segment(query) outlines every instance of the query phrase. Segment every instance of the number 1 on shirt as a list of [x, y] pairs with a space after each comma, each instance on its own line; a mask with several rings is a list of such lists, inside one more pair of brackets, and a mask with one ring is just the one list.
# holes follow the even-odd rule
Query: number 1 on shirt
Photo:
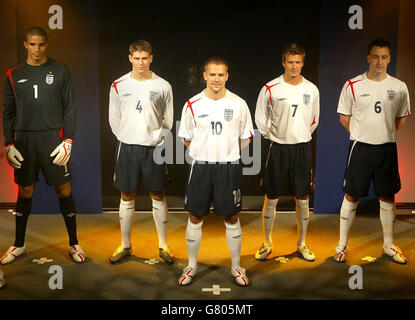
[[34, 98], [37, 99], [38, 99], [38, 85], [33, 85], [34, 91]]

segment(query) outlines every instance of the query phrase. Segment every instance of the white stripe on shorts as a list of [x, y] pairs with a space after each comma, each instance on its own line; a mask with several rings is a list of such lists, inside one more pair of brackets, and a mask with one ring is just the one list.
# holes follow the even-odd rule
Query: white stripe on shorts
[[268, 153], [266, 162], [265, 167], [267, 167], [270, 156], [270, 152], [273, 142], [271, 142], [270, 145]]
[[[122, 142], [120, 141], [119, 140], [119, 145], [117, 155], [117, 164], [118, 162], [118, 161], [120, 153], [121, 146]], [[116, 170], [114, 170], [113, 180], [115, 183], [116, 177]]]
[[358, 142], [356, 141], [354, 141], [351, 149], [350, 152], [348, 160], [347, 167], [349, 167], [349, 165], [352, 153], [356, 143]]
[[188, 183], [189, 184], [191, 179], [193, 168], [195, 161], [195, 159], [193, 159], [191, 169], [189, 176]]
[[120, 142], [117, 155], [117, 162], [118, 162], [120, 151], [122, 143], [121, 140]]
[[[350, 152], [348, 159], [347, 166], [346, 170], [349, 166], [353, 150], [357, 141], [354, 141], [350, 151]], [[343, 183], [343, 188], [346, 184], [346, 178], [345, 176]]]

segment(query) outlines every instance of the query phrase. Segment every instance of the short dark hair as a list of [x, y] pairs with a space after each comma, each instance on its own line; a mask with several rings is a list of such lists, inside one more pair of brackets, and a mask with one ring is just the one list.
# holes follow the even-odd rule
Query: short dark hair
[[303, 63], [305, 59], [305, 51], [303, 47], [297, 43], [296, 42], [292, 42], [285, 46], [285, 47], [282, 52], [282, 59], [283, 63], [285, 60], [285, 56], [288, 55], [301, 55], [303, 58]]
[[227, 72], [229, 67], [225, 58], [221, 57], [211, 57], [207, 59], [204, 64], [204, 71], [206, 71], [206, 69], [207, 65], [211, 64], [224, 65], [226, 66], [226, 70]]
[[27, 37], [30, 35], [31, 36], [35, 35], [44, 37], [46, 42], [48, 41], [48, 37], [46, 31], [42, 28], [38, 26], [34, 26], [30, 28], [26, 31], [26, 35], [25, 38], [27, 41]]
[[130, 55], [137, 51], [144, 51], [149, 53], [150, 56], [152, 53], [152, 47], [150, 43], [148, 41], [144, 40], [136, 40], [132, 42], [129, 47], [129, 51]]
[[387, 47], [389, 49], [389, 53], [391, 50], [391, 46], [390, 42], [382, 38], [381, 38], [374, 40], [369, 43], [368, 48], [367, 54], [370, 54], [371, 49], [376, 46], [379, 47]]

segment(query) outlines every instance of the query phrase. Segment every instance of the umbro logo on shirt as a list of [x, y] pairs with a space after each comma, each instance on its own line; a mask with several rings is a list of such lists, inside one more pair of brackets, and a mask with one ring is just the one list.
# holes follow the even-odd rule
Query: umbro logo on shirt
[[27, 81], [29, 79], [23, 79], [16, 81], [19, 83], [23, 83]]
[[203, 115], [199, 115], [198, 118], [204, 118], [210, 116], [207, 114], [201, 114]]
[[133, 94], [127, 93], [122, 95], [124, 97], [132, 96], [131, 95]]
[[277, 101], [283, 101], [287, 99], [288, 98], [281, 98], [277, 99]]
[[359, 96], [362, 97], [367, 97], [371, 95], [367, 93], [366, 93]]

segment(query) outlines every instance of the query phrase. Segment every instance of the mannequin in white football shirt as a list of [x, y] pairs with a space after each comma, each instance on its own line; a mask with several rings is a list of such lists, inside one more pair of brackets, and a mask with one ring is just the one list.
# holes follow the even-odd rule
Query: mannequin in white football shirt
[[[240, 180], [240, 172], [234, 171], [231, 162], [240, 160], [240, 149], [247, 146], [253, 133], [252, 121], [248, 106], [244, 100], [226, 89], [225, 84], [229, 77], [227, 62], [221, 58], [211, 58], [205, 64], [204, 78], [206, 82], [206, 89], [189, 100], [185, 105], [183, 109], [179, 135], [189, 151], [189, 155], [194, 159], [189, 176], [186, 192], [185, 208], [189, 211], [189, 217], [186, 232], [188, 259], [188, 264], [179, 280], [180, 285], [189, 285], [197, 273], [197, 258], [202, 236], [203, 217], [209, 215], [209, 202], [213, 201], [216, 213], [224, 216], [226, 231], [226, 239], [230, 251], [232, 265], [231, 272], [237, 284], [244, 286], [248, 285], [248, 279], [244, 270], [240, 265], [240, 259], [242, 232], [238, 216], [241, 206], [240, 200], [234, 202], [234, 196], [229, 197], [229, 192], [214, 192], [214, 196], [210, 200], [208, 194], [211, 190], [199, 185], [194, 185], [198, 192], [191, 193], [194, 181], [204, 177], [214, 185], [213, 189], [220, 190], [221, 186], [215, 182], [216, 168], [220, 167], [232, 175], [224, 183]], [[208, 203], [208, 206], [200, 209], [197, 205], [193, 206], [196, 202]], [[228, 206], [216, 207], [218, 203], [224, 201], [232, 204]], [[213, 176], [198, 174], [211, 170]], [[233, 192], [240, 198], [240, 191], [239, 186]], [[234, 212], [225, 212], [226, 208], [231, 208]], [[204, 162], [200, 167], [195, 162]], [[193, 213], [191, 208], [196, 208]]]
[[[116, 171], [122, 167], [122, 174], [115, 175], [115, 187], [121, 191], [120, 212], [120, 220], [122, 240], [121, 244], [115, 251], [110, 259], [110, 263], [117, 263], [127, 256], [131, 255], [131, 244], [130, 240], [131, 226], [135, 209], [135, 198], [139, 183], [138, 179], [129, 178], [129, 168], [133, 163], [137, 166], [144, 183], [144, 187], [148, 189], [152, 200], [153, 214], [158, 236], [159, 248], [159, 255], [166, 263], [170, 264], [174, 262], [174, 257], [166, 242], [166, 229], [168, 210], [164, 191], [165, 183], [160, 183], [152, 188], [151, 180], [159, 179], [164, 180], [164, 171], [154, 163], [152, 155], [154, 147], [162, 144], [172, 127], [173, 121], [173, 102], [172, 89], [169, 83], [150, 70], [150, 66], [153, 60], [152, 47], [146, 40], [137, 40], [130, 45], [129, 60], [132, 66], [132, 71], [113, 82], [110, 92], [109, 115], [109, 120], [111, 128], [118, 141], [118, 153]], [[141, 164], [138, 159], [149, 154], [145, 165]], [[123, 159], [123, 150], [131, 150], [127, 154]], [[156, 170], [158, 176], [155, 177], [151, 170]]]
[[[318, 124], [319, 118], [319, 92], [316, 86], [300, 74], [304, 65], [305, 53], [304, 49], [296, 43], [290, 43], [284, 49], [282, 55], [282, 64], [284, 68], [284, 74], [266, 84], [259, 93], [255, 115], [255, 122], [262, 135], [271, 141], [269, 152], [264, 170], [262, 187], [265, 193], [262, 215], [262, 219], [265, 239], [262, 245], [255, 255], [256, 260], [265, 260], [272, 252], [273, 245], [272, 240], [272, 231], [276, 215], [276, 208], [286, 180], [290, 182], [290, 195], [295, 196], [297, 228], [298, 235], [297, 248], [304, 259], [311, 261], [315, 260], [315, 255], [305, 242], [307, 228], [309, 220], [309, 195], [311, 191], [311, 148], [310, 143], [312, 135]], [[280, 163], [288, 163], [282, 167]]]
[[[378, 148], [388, 144], [396, 144], [397, 132], [404, 126], [406, 119], [410, 114], [409, 94], [405, 83], [387, 74], [387, 68], [391, 60], [390, 49], [390, 44], [381, 38], [370, 43], [367, 55], [369, 67], [368, 71], [346, 82], [340, 96], [338, 110], [340, 117], [340, 122], [350, 135], [350, 139], [353, 143], [349, 154], [348, 167], [356, 152], [355, 144], [361, 143]], [[404, 264], [407, 260], [400, 249], [393, 241], [393, 231], [396, 214], [394, 194], [400, 190], [400, 180], [399, 188], [388, 195], [378, 196], [380, 204], [380, 218], [383, 230], [384, 242], [383, 250], [387, 255], [392, 256], [396, 262]], [[340, 237], [334, 258], [338, 262], [346, 261], [348, 234], [355, 217], [357, 207], [361, 197], [345, 191], [340, 213]], [[354, 180], [354, 184], [360, 178], [356, 176], [347, 181]], [[394, 158], [397, 172], [397, 154]], [[345, 177], [344, 188], [347, 186]], [[396, 183], [391, 180], [391, 184]]]

